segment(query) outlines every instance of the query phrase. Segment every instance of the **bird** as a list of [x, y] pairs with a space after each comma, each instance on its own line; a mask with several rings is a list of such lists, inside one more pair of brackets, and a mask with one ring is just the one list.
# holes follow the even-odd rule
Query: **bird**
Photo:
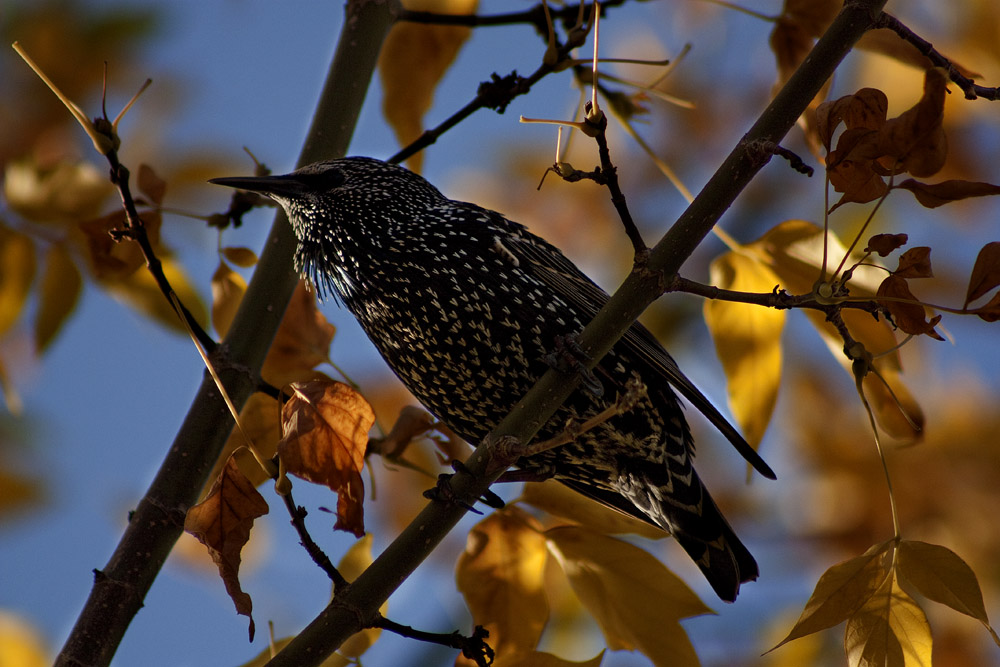
[[[448, 198], [424, 178], [404, 167], [367, 157], [348, 157], [313, 163], [285, 175], [215, 178], [212, 183], [266, 195], [284, 208], [298, 242], [294, 257], [295, 269], [313, 284], [321, 299], [331, 295], [350, 310], [391, 369], [430, 412], [469, 443], [479, 444], [558, 358], [574, 355], [569, 344], [610, 297], [555, 246], [497, 212]], [[694, 442], [675, 389], [724, 434], [759, 472], [773, 480], [774, 472], [679, 368], [652, 332], [635, 322], [535, 437], [544, 440], [561, 434], [568, 423], [579, 423], [610, 407], [631, 381], [640, 380], [647, 390], [633, 406], [562, 445], [517, 460], [518, 473], [539, 479], [553, 478], [585, 496], [672, 534], [701, 570], [716, 594], [725, 602], [735, 601], [741, 585], [758, 577], [757, 563], [723, 516], [693, 468]]]

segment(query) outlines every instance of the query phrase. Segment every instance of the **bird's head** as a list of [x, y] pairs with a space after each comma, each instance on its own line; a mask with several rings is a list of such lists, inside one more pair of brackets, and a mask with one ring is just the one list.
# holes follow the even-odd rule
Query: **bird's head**
[[391, 238], [406, 234], [404, 227], [427, 218], [420, 213], [444, 198], [437, 189], [421, 177], [400, 166], [365, 157], [349, 157], [310, 164], [288, 174], [253, 177], [233, 177], [210, 179], [211, 183], [259, 193], [270, 197], [284, 208], [299, 242], [295, 257], [296, 269], [311, 279], [321, 289], [339, 281], [335, 273], [351, 261], [357, 261], [383, 247]]

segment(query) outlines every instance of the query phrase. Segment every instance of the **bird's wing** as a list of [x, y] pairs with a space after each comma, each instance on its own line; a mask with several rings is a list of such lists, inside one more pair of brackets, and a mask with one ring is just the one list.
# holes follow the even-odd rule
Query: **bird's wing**
[[[522, 225], [511, 222], [491, 211], [495, 224], [513, 226], [513, 234], [503, 239], [507, 249], [521, 262], [525, 262], [523, 268], [548, 285], [582, 314], [584, 320], [592, 319], [608, 300], [609, 296], [583, 273], [555, 247], [527, 231]], [[770, 467], [697, 387], [686, 377], [652, 333], [636, 321], [621, 339], [629, 349], [657, 375], [664, 379], [675, 388], [715, 426], [756, 470], [769, 479], [775, 479], [776, 475]]]

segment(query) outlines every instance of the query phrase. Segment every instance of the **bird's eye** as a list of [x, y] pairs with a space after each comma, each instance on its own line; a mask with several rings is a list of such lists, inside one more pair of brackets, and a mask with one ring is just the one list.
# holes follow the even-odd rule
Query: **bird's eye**
[[344, 184], [345, 180], [345, 176], [343, 172], [335, 168], [330, 168], [321, 171], [309, 173], [299, 173], [295, 175], [297, 180], [315, 191], [328, 191], [336, 188]]

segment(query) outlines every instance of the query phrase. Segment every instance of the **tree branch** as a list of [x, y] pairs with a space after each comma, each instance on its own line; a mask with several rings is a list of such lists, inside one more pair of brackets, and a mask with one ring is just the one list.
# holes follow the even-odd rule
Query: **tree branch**
[[[592, 364], [598, 363], [648, 305], [662, 294], [662, 276], [675, 275], [685, 261], [764, 164], [747, 145], [756, 142], [779, 143], [853, 46], [878, 18], [885, 0], [849, 0], [823, 37], [680, 218], [651, 252], [647, 266], [634, 270], [580, 336], [580, 344]], [[457, 504], [430, 503], [383, 553], [309, 625], [268, 664], [272, 667], [306, 667], [317, 664], [362, 627], [358, 620], [372, 616], [393, 591], [415, 570], [466, 512]], [[550, 369], [487, 438], [493, 442], [507, 435], [523, 443], [530, 441], [575, 388], [579, 380]], [[473, 503], [503, 471], [490, 464], [491, 448], [480, 446], [467, 462], [468, 473], [456, 473], [451, 484], [457, 496]]]
[[[108, 564], [96, 574], [92, 592], [56, 662], [56, 666], [107, 665], [183, 528], [185, 513], [196, 499], [234, 424], [211, 378], [206, 377], [158, 473], [140, 503]], [[371, 1], [349, 1], [338, 45], [310, 131], [298, 164], [344, 155], [359, 113], [384, 38], [398, 9], [397, 0]], [[255, 388], [262, 364], [298, 279], [290, 267], [296, 240], [283, 214], [277, 216], [259, 263], [228, 334], [213, 357], [232, 401], [240, 408]]]

